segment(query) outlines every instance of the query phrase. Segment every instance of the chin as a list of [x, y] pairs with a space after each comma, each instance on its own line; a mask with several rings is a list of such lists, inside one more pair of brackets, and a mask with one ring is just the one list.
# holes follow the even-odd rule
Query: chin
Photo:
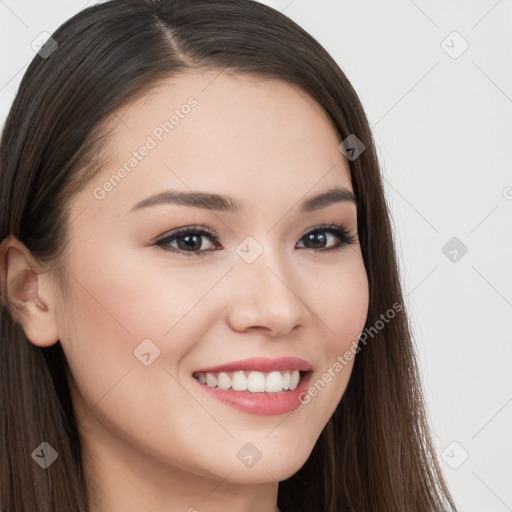
[[289, 458], [282, 454], [280, 455], [263, 457], [251, 467], [245, 468], [242, 464], [230, 468], [226, 468], [226, 472], [220, 472], [224, 475], [230, 471], [232, 472], [227, 479], [233, 483], [246, 484], [258, 484], [273, 483], [288, 479], [294, 474], [303, 466], [307, 459], [309, 454], [305, 454], [303, 458], [298, 458], [296, 453], [293, 458]]

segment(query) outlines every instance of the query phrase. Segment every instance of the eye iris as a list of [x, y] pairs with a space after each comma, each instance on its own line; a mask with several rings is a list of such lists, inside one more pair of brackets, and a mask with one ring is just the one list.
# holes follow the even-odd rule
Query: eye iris
[[[307, 239], [308, 241], [312, 241], [314, 246], [313, 248], [321, 248], [325, 245], [326, 241], [326, 236], [320, 231], [315, 231], [313, 232], [312, 232], [307, 235]], [[317, 241], [320, 240], [319, 242]]]
[[[189, 235], [183, 236], [177, 239], [177, 244], [179, 249], [183, 250], [192, 249], [200, 249], [202, 244], [201, 243], [201, 235], [196, 234]], [[185, 240], [185, 244], [180, 244], [181, 240]]]

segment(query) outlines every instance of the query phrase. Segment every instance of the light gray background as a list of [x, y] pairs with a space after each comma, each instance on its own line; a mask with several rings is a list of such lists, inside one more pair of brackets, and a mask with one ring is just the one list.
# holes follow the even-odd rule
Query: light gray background
[[[512, 509], [512, 389], [510, 320], [512, 311], [512, 171], [511, 142], [512, 128], [512, 1], [373, 1], [265, 0], [292, 18], [319, 40], [335, 58], [361, 96], [376, 138], [397, 240], [404, 289], [412, 321], [430, 417], [442, 466], [461, 512], [503, 512]], [[30, 44], [42, 31], [51, 33], [64, 21], [92, 2], [69, 0], [39, 2], [26, 0], [0, 0], [0, 124], [4, 121], [26, 67], [35, 54]], [[469, 250], [454, 263], [441, 250], [452, 237], [457, 237]], [[458, 58], [452, 58], [464, 44], [451, 33], [457, 31], [470, 46]]]

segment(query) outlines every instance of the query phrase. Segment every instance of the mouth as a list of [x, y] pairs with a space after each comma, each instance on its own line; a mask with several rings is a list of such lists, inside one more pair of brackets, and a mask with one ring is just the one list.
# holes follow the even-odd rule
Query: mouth
[[256, 415], [271, 416], [286, 414], [298, 408], [303, 404], [301, 397], [306, 394], [306, 390], [312, 378], [313, 368], [308, 361], [295, 357], [282, 357], [275, 359], [261, 357], [253, 358], [205, 368], [198, 369], [192, 373], [192, 377], [197, 381], [199, 388], [218, 401], [245, 413]]
[[191, 375], [202, 384], [208, 387], [226, 391], [230, 390], [251, 393], [286, 393], [295, 390], [313, 370], [306, 371], [295, 369], [290, 369], [286, 370], [277, 370], [266, 372], [251, 370], [223, 371], [210, 372], [196, 371]]

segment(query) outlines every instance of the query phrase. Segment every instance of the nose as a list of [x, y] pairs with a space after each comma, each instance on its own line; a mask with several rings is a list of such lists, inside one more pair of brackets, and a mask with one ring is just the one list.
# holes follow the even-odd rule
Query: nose
[[303, 328], [312, 316], [308, 306], [308, 297], [304, 296], [304, 291], [300, 285], [301, 280], [283, 258], [278, 259], [272, 256], [269, 251], [264, 251], [253, 263], [248, 263], [240, 258], [236, 263], [230, 277], [232, 289], [232, 300], [228, 315], [228, 321], [232, 329], [242, 332], [254, 330], [267, 330], [272, 337], [284, 336], [296, 329]]

